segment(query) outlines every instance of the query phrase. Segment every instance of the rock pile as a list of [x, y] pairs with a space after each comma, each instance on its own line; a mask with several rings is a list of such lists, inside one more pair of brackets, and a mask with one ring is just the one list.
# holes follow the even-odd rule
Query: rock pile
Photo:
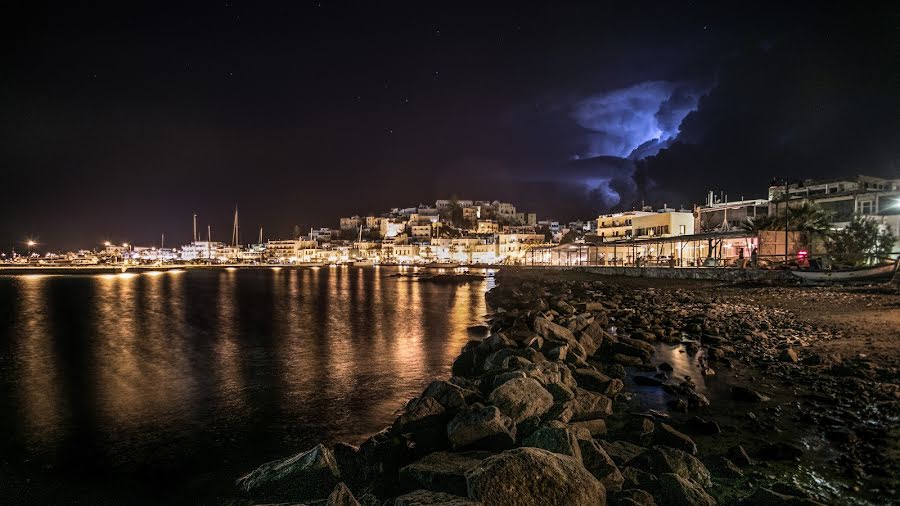
[[[695, 411], [711, 404], [689, 381], [670, 378], [671, 364], [650, 365], [657, 343], [695, 342], [693, 353], [704, 352], [709, 374], [721, 367], [733, 367], [750, 350], [774, 371], [793, 371], [802, 367], [837, 368], [832, 374], [843, 377], [873, 374], [823, 356], [815, 360], [797, 351], [804, 337], [818, 331], [797, 324], [794, 334], [781, 332], [777, 343], [765, 333], [776, 327], [783, 330], [785, 314], [752, 312], [685, 291], [628, 291], [598, 282], [525, 283], [502, 284], [487, 294], [494, 311], [486, 337], [469, 340], [453, 363], [451, 379], [431, 383], [418, 398], [411, 400], [393, 424], [357, 447], [340, 443], [330, 449], [322, 446], [284, 460], [263, 465], [237, 482], [242, 492], [252, 501], [305, 501], [309, 504], [418, 505], [716, 505], [714, 479], [742, 476], [754, 461], [741, 446], [698, 460], [698, 448], [691, 436], [720, 433], [719, 424], [695, 416], [681, 425], [656, 412], [619, 413], [627, 422], [613, 429], [608, 423], [620, 396], [630, 385], [657, 387], [669, 394], [673, 411]], [[752, 505], [763, 496], [771, 504], [818, 504], [800, 495], [756, 487], [743, 491], [740, 499]], [[735, 402], [766, 403], [767, 394], [741, 385], [731, 390]], [[796, 458], [799, 447], [773, 444], [765, 458]], [[835, 440], [848, 441], [857, 436], [832, 419]]]

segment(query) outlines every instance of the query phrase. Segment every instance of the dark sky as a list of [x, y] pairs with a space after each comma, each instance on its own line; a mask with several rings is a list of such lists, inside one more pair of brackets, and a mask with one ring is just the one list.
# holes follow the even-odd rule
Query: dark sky
[[245, 243], [264, 225], [267, 237], [287, 237], [294, 226], [336, 226], [338, 216], [412, 205], [448, 196], [508, 199], [526, 209], [564, 219], [647, 203], [687, 206], [702, 201], [707, 190], [725, 191], [731, 198], [764, 196], [772, 177], [818, 177], [860, 174], [900, 177], [900, 9], [897, 4], [808, 2], [594, 2], [583, 4], [420, 2], [415, 3], [302, 1], [281, 3], [232, 0], [215, 2], [118, 2], [106, 5], [24, 3], [31, 12], [3, 12], [4, 51], [0, 79], [2, 194], [0, 201], [0, 246], [5, 250], [33, 235], [47, 248], [92, 247], [106, 239], [151, 244], [165, 232], [168, 244], [189, 242], [192, 212], [213, 226], [213, 238], [229, 239], [232, 207], [239, 204]]

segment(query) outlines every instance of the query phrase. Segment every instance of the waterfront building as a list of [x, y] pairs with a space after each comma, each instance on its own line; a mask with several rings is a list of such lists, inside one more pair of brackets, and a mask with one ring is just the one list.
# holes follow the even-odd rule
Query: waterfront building
[[653, 213], [642, 211], [627, 211], [602, 215], [597, 218], [596, 234], [605, 240], [616, 240], [633, 236], [633, 231], [632, 220], [638, 216], [648, 215]]
[[301, 240], [270, 240], [266, 241], [265, 250], [265, 260], [283, 263], [292, 261], [298, 257]]
[[497, 239], [497, 254], [500, 262], [508, 264], [523, 264], [527, 255], [527, 251], [544, 243], [544, 235], [531, 233], [511, 233], [507, 234], [498, 234]]
[[662, 212], [642, 214], [631, 219], [632, 233], [632, 237], [668, 237], [675, 236], [690, 235], [694, 233], [694, 218], [693, 213], [670, 210], [666, 210]]
[[693, 213], [695, 218], [694, 229], [698, 232], [722, 232], [740, 229], [742, 224], [755, 217], [768, 215], [769, 209], [769, 201], [765, 199], [756, 199], [732, 201], [728, 201], [726, 196], [717, 198], [711, 190], [707, 196], [707, 203], [701, 206], [695, 206]]
[[[831, 215], [832, 227], [838, 230], [843, 228], [852, 221], [854, 216], [858, 215], [877, 222], [881, 229], [890, 231], [898, 240], [898, 247], [900, 247], [900, 193], [900, 179], [889, 179], [861, 175], [854, 177], [819, 180], [807, 180], [787, 184], [790, 206], [797, 206], [807, 202], [813, 203]], [[783, 208], [784, 204], [785, 186], [773, 183], [769, 189], [769, 214], [777, 214], [779, 207]]]
[[186, 262], [203, 261], [214, 261], [219, 258], [221, 249], [224, 248], [224, 244], [220, 242], [200, 241], [195, 241], [188, 245], [182, 246], [181, 251], [181, 259]]

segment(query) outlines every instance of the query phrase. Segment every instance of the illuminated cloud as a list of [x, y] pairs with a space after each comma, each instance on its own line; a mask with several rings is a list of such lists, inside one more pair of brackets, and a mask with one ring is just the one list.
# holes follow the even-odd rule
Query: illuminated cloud
[[682, 120], [692, 111], [696, 109], [699, 98], [708, 90], [694, 84], [663, 81], [646, 81], [627, 87], [593, 95], [577, 102], [572, 111], [572, 117], [580, 126], [588, 131], [585, 151], [577, 154], [574, 158], [590, 158], [598, 156], [613, 156], [636, 159], [654, 155], [677, 137]]

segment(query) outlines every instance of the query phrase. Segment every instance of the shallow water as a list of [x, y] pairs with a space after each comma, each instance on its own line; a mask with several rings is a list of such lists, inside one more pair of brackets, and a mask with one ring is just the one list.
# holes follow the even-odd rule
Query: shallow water
[[456, 285], [435, 284], [394, 276], [394, 268], [323, 268], [196, 271], [88, 276], [0, 276], [0, 447], [2, 451], [1, 496], [41, 502], [76, 499], [85, 502], [192, 502], [228, 495], [233, 477], [263, 462], [310, 447], [320, 441], [359, 440], [391, 423], [396, 410], [435, 378], [448, 376], [450, 365], [467, 339], [467, 327], [481, 322], [486, 311], [484, 294], [494, 280]]

